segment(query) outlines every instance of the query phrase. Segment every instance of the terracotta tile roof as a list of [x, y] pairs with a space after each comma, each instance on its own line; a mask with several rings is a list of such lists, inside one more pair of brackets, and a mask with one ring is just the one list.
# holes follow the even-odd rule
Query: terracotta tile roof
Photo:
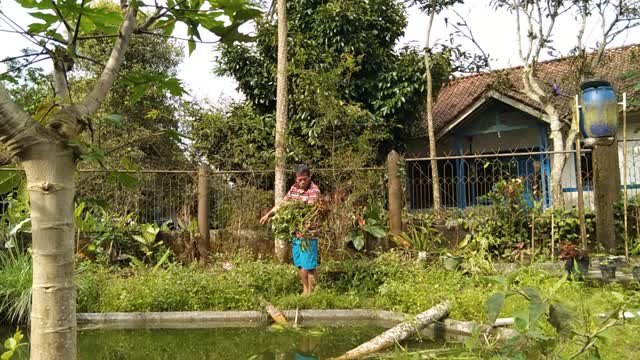
[[[540, 104], [531, 99], [521, 91], [522, 85], [521, 75], [523, 70], [521, 66], [491, 72], [455, 78], [440, 91], [434, 105], [434, 126], [436, 134], [454, 121], [475, 103], [489, 92], [494, 91], [515, 100], [536, 110], [542, 111]], [[579, 65], [576, 57], [567, 57], [539, 63], [536, 71], [545, 90], [550, 94], [552, 101], [563, 117], [570, 117], [573, 98], [579, 89], [579, 81], [576, 76], [575, 68]], [[640, 71], [640, 44], [606, 50], [601, 64], [593, 73], [592, 78], [601, 78], [610, 81], [620, 99], [622, 92], [626, 91], [628, 96], [639, 95], [636, 91], [634, 95], [633, 85], [640, 83], [640, 78], [629, 78], [628, 74], [634, 71]], [[552, 88], [554, 84], [559, 86], [561, 96], [552, 96]], [[416, 129], [416, 136], [426, 136], [426, 131], [423, 126]], [[594, 55], [588, 53], [588, 58]]]

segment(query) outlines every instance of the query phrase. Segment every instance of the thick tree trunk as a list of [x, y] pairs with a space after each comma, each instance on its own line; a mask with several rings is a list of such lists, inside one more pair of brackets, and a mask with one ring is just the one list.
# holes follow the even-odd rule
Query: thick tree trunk
[[359, 358], [369, 354], [375, 353], [390, 347], [399, 342], [415, 334], [422, 329], [432, 323], [441, 319], [447, 315], [449, 310], [449, 303], [445, 302], [435, 306], [428, 310], [418, 315], [413, 319], [399, 324], [379, 335], [373, 339], [359, 346], [336, 358], [333, 360], [346, 360]]
[[73, 201], [75, 189], [74, 184], [74, 171], [75, 167], [71, 151], [61, 143], [52, 141], [28, 147], [22, 154], [22, 163], [26, 173], [31, 211], [33, 244], [32, 245], [33, 269], [31, 328], [31, 360], [68, 360], [76, 358], [76, 307], [74, 281], [74, 230]]
[[[286, 0], [278, 0], [278, 43], [277, 66], [276, 125], [275, 148], [275, 202], [276, 204], [286, 195], [286, 156], [288, 104], [287, 91], [287, 27]], [[287, 244], [285, 240], [276, 238], [274, 247], [276, 258], [279, 262], [284, 263], [286, 259]]]

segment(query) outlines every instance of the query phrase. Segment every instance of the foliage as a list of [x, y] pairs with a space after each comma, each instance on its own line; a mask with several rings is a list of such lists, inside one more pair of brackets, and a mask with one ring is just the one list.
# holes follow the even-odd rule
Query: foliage
[[19, 349], [27, 344], [22, 343], [23, 336], [21, 330], [17, 329], [13, 336], [5, 340], [4, 344], [5, 352], [0, 355], [0, 359], [5, 360], [11, 359], [18, 349]]
[[[503, 291], [494, 293], [486, 300], [486, 306], [489, 323], [493, 324], [501, 312], [507, 299], [514, 296], [525, 300], [513, 314], [515, 327], [519, 335], [510, 339], [501, 347], [489, 347], [480, 344], [476, 337], [467, 340], [467, 346], [484, 357], [497, 355], [512, 358], [528, 358], [542, 355], [546, 358], [565, 358], [559, 354], [573, 348], [577, 349], [569, 358], [573, 359], [584, 353], [593, 358], [600, 358], [600, 343], [606, 342], [606, 331], [618, 322], [608, 317], [597, 322], [590, 319], [586, 321], [585, 332], [581, 332], [576, 325], [576, 317], [565, 304], [560, 302], [559, 294], [567, 282], [566, 276], [550, 286], [538, 290], [532, 287], [514, 285], [515, 276], [510, 275], [506, 277], [499, 276], [492, 278], [503, 287]], [[615, 317], [628, 301], [623, 294], [614, 291], [610, 292], [612, 300], [610, 312]], [[584, 317], [589, 319], [589, 314], [584, 313]]]
[[273, 232], [276, 238], [288, 241], [292, 241], [293, 237], [296, 233], [303, 233], [302, 238], [312, 238], [310, 234], [306, 234], [318, 220], [320, 207], [315, 204], [309, 204], [302, 201], [290, 200], [284, 202], [278, 206], [271, 221]]
[[[630, 253], [635, 255], [640, 254], [640, 196], [636, 195], [628, 198], [627, 205], [627, 234], [630, 241], [629, 243]], [[616, 234], [619, 239], [624, 239], [624, 202], [623, 193], [621, 193], [614, 205], [614, 220], [616, 227]]]
[[26, 324], [30, 318], [31, 308], [32, 263], [31, 254], [17, 246], [6, 249], [0, 250], [0, 315], [9, 322], [15, 324]]
[[[91, 121], [92, 132], [84, 135], [81, 141], [83, 148], [83, 159], [90, 162], [95, 166], [101, 165], [110, 168], [129, 168], [126, 164], [131, 163], [141, 167], [159, 167], [171, 169], [183, 168], [187, 161], [181, 148], [181, 139], [175, 135], [179, 129], [179, 97], [187, 92], [176, 78], [179, 64], [183, 61], [182, 48], [176, 41], [153, 35], [143, 34], [132, 39], [120, 69], [122, 80], [114, 84], [99, 113]], [[106, 63], [111, 52], [112, 40], [103, 38], [84, 40], [80, 45], [84, 58], [79, 60], [69, 76], [74, 89], [74, 96], [81, 98], [89, 91], [102, 70], [101, 64]]]
[[[578, 212], [576, 208], [570, 209], [552, 208], [546, 210], [535, 218], [535, 229], [538, 234], [538, 239], [545, 242], [550, 241], [552, 231], [552, 215], [553, 217], [553, 234], [558, 244], [563, 241], [578, 242], [580, 238], [580, 226]], [[585, 209], [585, 224], [587, 240], [593, 237], [595, 230], [595, 214], [590, 209]]]
[[[289, 161], [325, 165], [334, 164], [341, 154], [367, 150], [373, 159], [380, 158], [393, 146], [402, 146], [408, 130], [420, 119], [418, 115], [423, 108], [424, 84], [424, 64], [419, 50], [406, 47], [399, 51], [394, 49], [407, 23], [404, 9], [399, 1], [340, 1], [314, 2], [295, 0], [287, 2], [290, 67], [289, 72], [290, 85], [289, 100]], [[272, 132], [274, 127], [276, 59], [276, 24], [268, 18], [258, 22], [255, 46], [236, 45], [223, 47], [217, 73], [234, 77], [248, 100], [243, 106], [249, 106], [258, 119], [250, 120]], [[261, 147], [268, 140], [267, 149], [273, 149], [272, 138], [263, 132], [252, 132], [248, 129], [239, 131], [255, 141], [245, 141], [239, 148]], [[434, 68], [437, 89], [450, 74], [448, 55], [437, 55]], [[230, 118], [219, 126], [231, 127], [246, 126], [242, 119]], [[216, 143], [202, 142], [201, 150], [217, 149]], [[208, 157], [215, 161], [216, 153], [208, 150]], [[235, 164], [244, 164], [243, 158], [233, 158]], [[260, 157], [268, 157], [272, 163], [272, 153], [262, 153]], [[195, 139], [216, 136], [194, 134]]]
[[442, 234], [434, 227], [435, 223], [435, 217], [431, 214], [406, 214], [404, 218], [408, 217], [406, 225], [404, 226], [405, 230], [400, 234], [393, 237], [394, 241], [399, 245], [406, 248], [409, 248], [415, 251], [435, 251], [437, 246], [443, 243], [444, 238]]
[[356, 208], [356, 218], [357, 226], [353, 229], [345, 240], [347, 242], [351, 242], [356, 249], [356, 250], [360, 250], [364, 247], [366, 238], [371, 237], [376, 239], [380, 239], [387, 236], [386, 229], [386, 212], [381, 201], [370, 199], [365, 208], [359, 211]]

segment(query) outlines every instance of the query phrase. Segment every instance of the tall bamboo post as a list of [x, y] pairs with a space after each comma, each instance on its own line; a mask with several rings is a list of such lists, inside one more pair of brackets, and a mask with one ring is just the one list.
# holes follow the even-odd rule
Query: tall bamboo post
[[[399, 172], [399, 168], [398, 164], [400, 160], [400, 155], [393, 149], [388, 155], [387, 159], [388, 185], [388, 202], [390, 234], [393, 235], [399, 235], [402, 231], [402, 193]], [[388, 249], [388, 239], [385, 244]]]
[[623, 95], [622, 107], [623, 123], [623, 185], [624, 227], [624, 233], [625, 255], [628, 263], [629, 260], [628, 235], [628, 219], [627, 208], [628, 204], [627, 183], [627, 132], [626, 109], [626, 91]]
[[[577, 159], [576, 164], [576, 170], [578, 205], [578, 211], [580, 227], [580, 238], [583, 250], [587, 250], [586, 237], [586, 232], [584, 212], [583, 184], [582, 181], [581, 152], [581, 140], [579, 134], [576, 138], [576, 155]], [[574, 120], [576, 129], [579, 129], [579, 108], [580, 108], [578, 95], [575, 96]]]
[[199, 232], [198, 249], [200, 256], [200, 260], [206, 264], [210, 259], [209, 257], [210, 247], [209, 221], [209, 210], [208, 177], [208, 167], [204, 162], [200, 166], [198, 174], [198, 226]]

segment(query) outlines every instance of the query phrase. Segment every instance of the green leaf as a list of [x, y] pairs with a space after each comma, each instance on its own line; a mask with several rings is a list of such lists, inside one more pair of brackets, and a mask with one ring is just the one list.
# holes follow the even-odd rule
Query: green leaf
[[180, 132], [173, 129], [166, 129], [162, 131], [164, 132], [164, 134], [171, 139], [177, 142], [180, 142], [182, 138], [187, 138], [185, 139], [193, 140], [192, 138]]
[[196, 44], [192, 36], [188, 41], [188, 51], [190, 56], [195, 49], [196, 47]]
[[528, 312], [526, 311], [520, 311], [514, 314], [514, 324], [516, 329], [521, 333], [525, 333], [527, 332], [529, 327], [528, 316]]
[[17, 345], [17, 340], [12, 337], [11, 337], [5, 340], [4, 347], [8, 349], [15, 349], [15, 348]]
[[368, 232], [370, 234], [377, 238], [381, 238], [386, 236], [386, 232], [385, 231], [382, 227], [368, 224], [364, 224], [364, 230]]
[[50, 25], [58, 21], [60, 21], [59, 20], [58, 16], [52, 14], [41, 12], [30, 12], [32, 13], [28, 13], [33, 17], [37, 18], [44, 21], [45, 23]]
[[1, 360], [6, 360], [11, 359], [14, 354], [14, 350], [11, 350], [4, 352], [0, 357]]
[[529, 297], [530, 301], [537, 302], [542, 302], [541, 296], [540, 295], [538, 291], [532, 288], [528, 287], [527, 288], [523, 288], [522, 291], [524, 293]]
[[36, 34], [44, 32], [49, 28], [50, 24], [34, 23], [33, 23], [29, 25], [27, 29], [27, 32], [32, 34]]
[[490, 325], [494, 324], [503, 306], [505, 299], [505, 293], [494, 293], [487, 299], [486, 304], [488, 320]]
[[551, 303], [549, 310], [549, 323], [555, 328], [558, 333], [563, 336], [567, 336], [570, 334], [572, 327], [571, 321], [572, 321], [571, 315], [569, 313], [561, 304], [557, 303]]
[[135, 188], [139, 186], [140, 180], [135, 176], [130, 173], [113, 171], [109, 172], [108, 181], [120, 184], [125, 187], [130, 188]]
[[529, 318], [529, 324], [533, 325], [536, 324], [541, 315], [545, 313], [546, 311], [546, 304], [543, 303], [538, 301], [531, 301], [528, 306]]
[[0, 195], [6, 194], [10, 192], [19, 186], [22, 180], [21, 174], [17, 171], [10, 171], [0, 170]]
[[120, 127], [124, 125], [123, 121], [124, 119], [122, 115], [116, 114], [112, 114], [104, 116], [104, 118], [113, 124]]

